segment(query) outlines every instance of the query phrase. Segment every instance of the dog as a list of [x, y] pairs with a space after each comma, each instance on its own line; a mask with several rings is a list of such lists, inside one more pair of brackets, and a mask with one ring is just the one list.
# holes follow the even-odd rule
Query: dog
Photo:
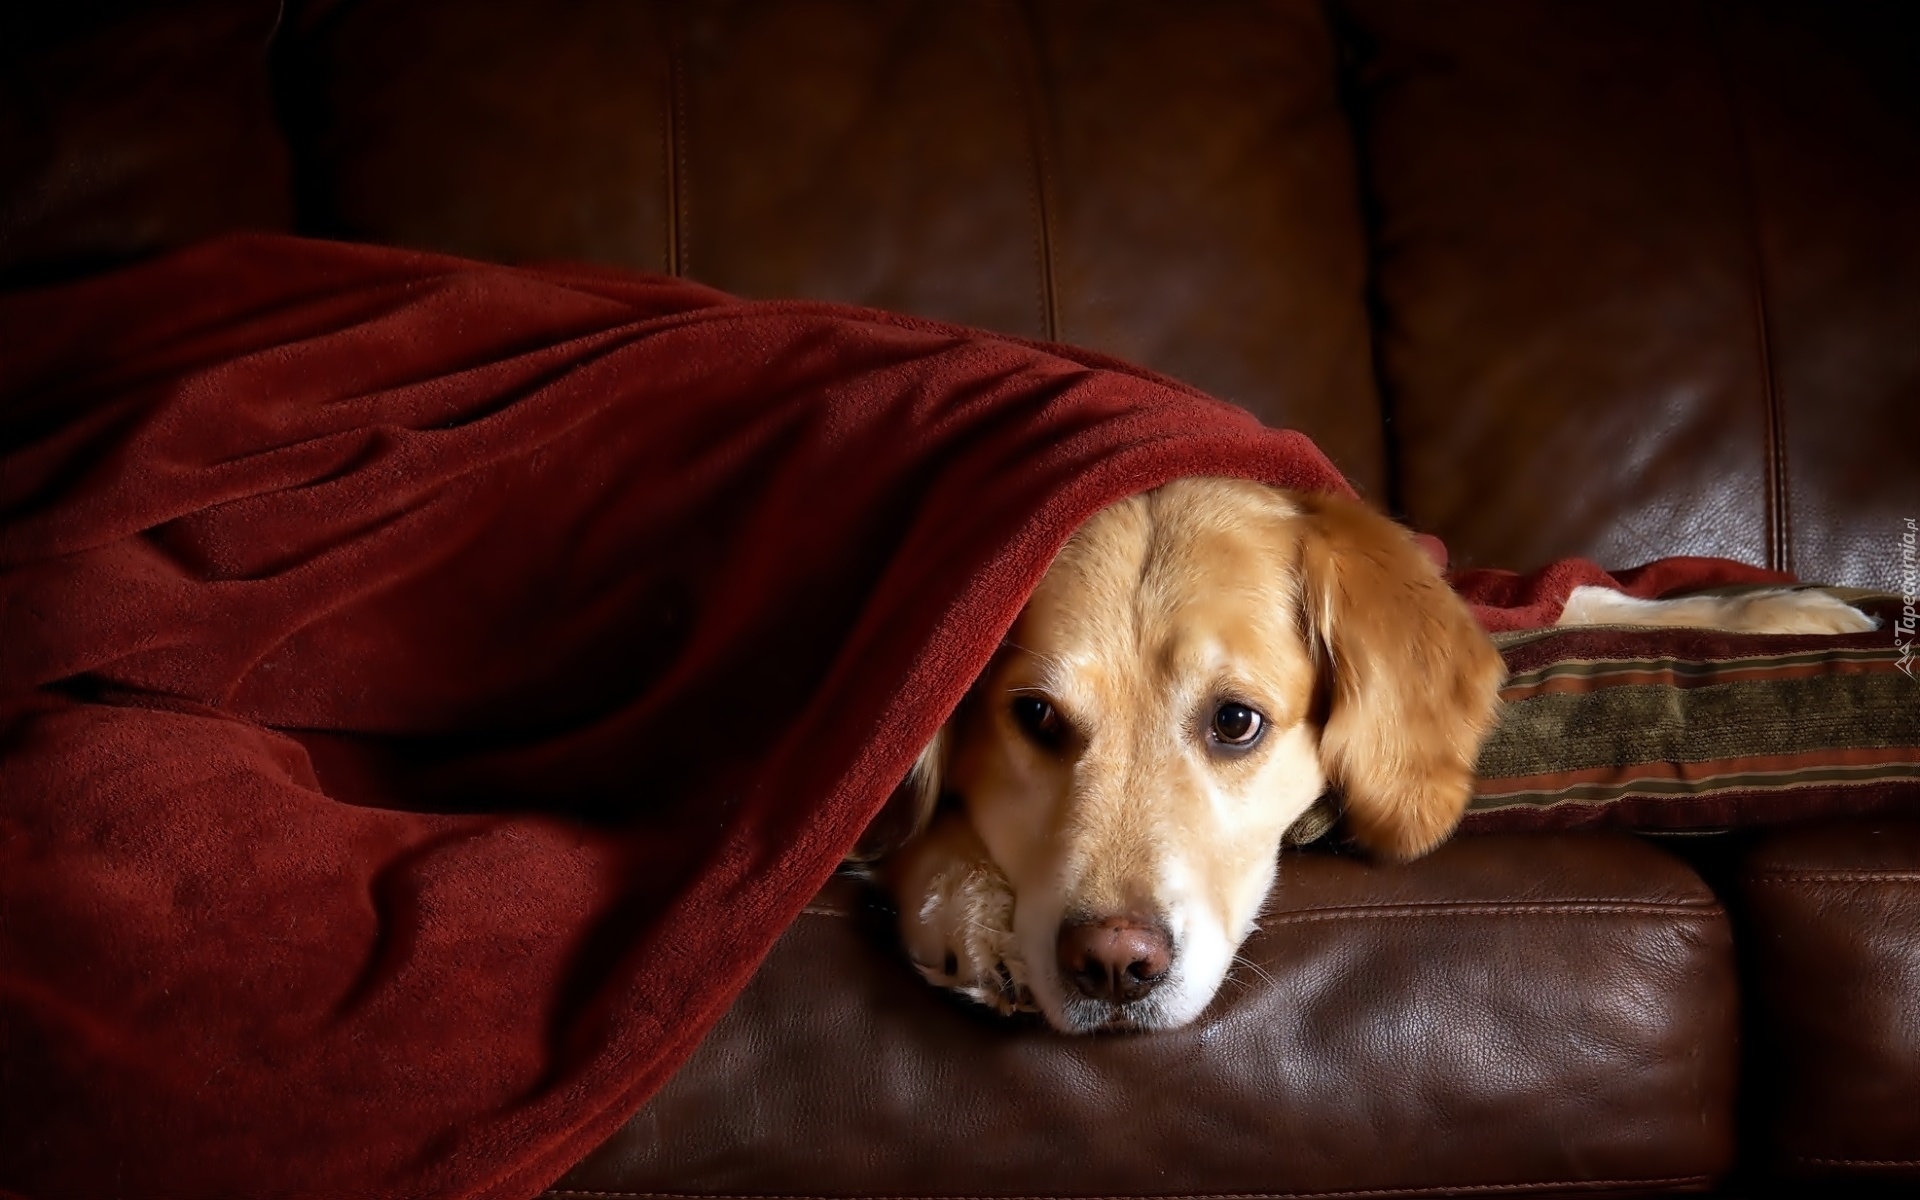
[[[1187, 478], [1099, 511], [1061, 549], [988, 667], [924, 752], [896, 798], [905, 830], [871, 872], [896, 903], [907, 953], [926, 980], [1002, 1012], [1037, 1011], [1060, 1032], [1173, 1030], [1199, 1017], [1224, 982], [1274, 883], [1284, 835], [1330, 787], [1342, 798], [1345, 829], [1363, 851], [1396, 862], [1422, 856], [1453, 832], [1473, 791], [1475, 759], [1496, 718], [1504, 669], [1494, 645], [1407, 530], [1354, 500], [1226, 479]], [[1872, 620], [1826, 592], [1780, 589], [1738, 596], [1643, 601], [1601, 588], [1576, 588], [1559, 624], [1695, 625], [1750, 632], [1833, 633], [1872, 628]]]

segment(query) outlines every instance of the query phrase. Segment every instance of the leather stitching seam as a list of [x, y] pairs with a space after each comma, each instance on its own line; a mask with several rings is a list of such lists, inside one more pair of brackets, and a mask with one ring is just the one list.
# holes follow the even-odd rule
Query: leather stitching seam
[[1054, 264], [1054, 241], [1051, 173], [1046, 135], [1048, 110], [1036, 19], [1029, 5], [1013, 0], [1001, 25], [1021, 98], [1032, 162], [1029, 192], [1036, 220], [1035, 251], [1039, 269], [1040, 302], [1044, 341], [1053, 342], [1060, 338]]
[[1720, 906], [1711, 903], [1687, 904], [1584, 902], [1517, 904], [1490, 902], [1480, 903], [1389, 905], [1363, 905], [1277, 914], [1265, 918], [1259, 923], [1264, 927], [1292, 923], [1352, 920], [1530, 916], [1603, 915], [1645, 918], [1681, 918], [1692, 920], [1723, 915]]
[[1904, 870], [1884, 871], [1806, 871], [1767, 873], [1755, 876], [1751, 882], [1758, 884], [1808, 885], [1840, 883], [1899, 885], [1920, 883], [1920, 871]]
[[[1273, 1192], [1193, 1193], [1177, 1192], [1159, 1193], [1169, 1200], [1363, 1200], [1431, 1194], [1441, 1190], [1453, 1195], [1497, 1195], [1538, 1191], [1600, 1191], [1627, 1188], [1671, 1188], [1711, 1184], [1711, 1175], [1643, 1179], [1554, 1181], [1524, 1183], [1445, 1185], [1430, 1187]], [[720, 1194], [644, 1191], [556, 1189], [541, 1194], [548, 1200], [846, 1200], [841, 1196], [741, 1192]], [[975, 1200], [975, 1193], [951, 1193], [901, 1197], [896, 1200]], [[1055, 1195], [1002, 1196], [995, 1194], [992, 1200], [1059, 1200]], [[1078, 1197], [1074, 1200], [1101, 1200], [1097, 1197]], [[1126, 1200], [1146, 1200], [1136, 1195]]]

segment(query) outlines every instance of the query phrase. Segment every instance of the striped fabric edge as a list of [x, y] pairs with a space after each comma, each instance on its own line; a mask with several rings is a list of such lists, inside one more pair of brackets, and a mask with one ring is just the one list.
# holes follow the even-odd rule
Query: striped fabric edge
[[1875, 749], [1822, 750], [1730, 763], [1653, 762], [1556, 775], [1492, 781], [1478, 790], [1473, 802], [1474, 811], [1492, 811], [1521, 805], [1538, 807], [1564, 803], [1603, 803], [1630, 795], [1649, 797], [1785, 790], [1795, 788], [1850, 786], [1894, 780], [1920, 780], [1920, 747], [1894, 747]]
[[1833, 650], [1703, 661], [1670, 657], [1566, 659], [1537, 669], [1511, 674], [1500, 695], [1509, 703], [1541, 695], [1590, 691], [1609, 686], [1636, 685], [1691, 687], [1808, 678], [1838, 674], [1875, 674], [1895, 669], [1896, 655], [1890, 650]]
[[1631, 795], [1600, 803], [1569, 802], [1541, 807], [1522, 805], [1469, 812], [1460, 825], [1461, 833], [1525, 833], [1596, 830], [1620, 830], [1648, 834], [1714, 834], [1732, 830], [1837, 818], [1907, 817], [1920, 810], [1920, 782], [1907, 778], [1842, 786], [1806, 786], [1767, 791], [1739, 791], [1654, 797]]

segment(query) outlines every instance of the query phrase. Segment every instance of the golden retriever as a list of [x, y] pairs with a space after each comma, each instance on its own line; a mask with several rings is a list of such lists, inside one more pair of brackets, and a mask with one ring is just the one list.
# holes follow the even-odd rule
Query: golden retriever
[[[1198, 1017], [1223, 983], [1275, 880], [1282, 837], [1330, 786], [1342, 796], [1347, 831], [1362, 848], [1392, 861], [1416, 858], [1450, 835], [1470, 798], [1478, 749], [1496, 719], [1502, 659], [1433, 563], [1403, 528], [1354, 501], [1223, 479], [1182, 479], [1100, 511], [1064, 545], [994, 658], [903, 785], [910, 833], [875, 873], [897, 902], [907, 951], [925, 978], [1000, 1010], [1036, 1009], [1061, 1032], [1174, 1029]], [[1827, 632], [1871, 628], [1871, 620], [1825, 593], [1779, 590], [1741, 597], [1648, 602], [1585, 587], [1568, 604], [1561, 623], [1689, 624], [1764, 631]]]

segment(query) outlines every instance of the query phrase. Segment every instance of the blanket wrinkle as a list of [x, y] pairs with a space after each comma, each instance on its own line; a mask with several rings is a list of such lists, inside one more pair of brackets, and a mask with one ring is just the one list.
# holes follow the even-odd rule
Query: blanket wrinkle
[[[1219, 473], [1301, 490], [1351, 490], [1311, 442], [1174, 382], [1094, 353], [815, 301], [743, 302], [685, 281], [592, 267], [505, 268], [405, 250], [243, 235], [78, 283], [0, 297], [0, 1024], [0, 1192], [38, 1200], [70, 1196], [418, 1197], [499, 1200], [533, 1196], [613, 1132], [684, 1060], [856, 840], [985, 663], [1066, 536], [1104, 505], [1184, 475]], [[1735, 563], [1666, 559], [1615, 578], [1589, 563], [1559, 563], [1528, 576], [1470, 571], [1456, 581], [1489, 629], [1549, 624], [1572, 585], [1616, 581], [1638, 595], [1774, 576]]]

